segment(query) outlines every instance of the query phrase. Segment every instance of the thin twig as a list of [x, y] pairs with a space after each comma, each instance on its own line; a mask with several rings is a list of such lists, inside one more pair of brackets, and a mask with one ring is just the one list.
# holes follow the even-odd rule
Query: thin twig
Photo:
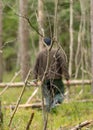
[[33, 112], [30, 117], [29, 121], [27, 125], [26, 130], [29, 130], [31, 124], [34, 116], [34, 112]]
[[0, 47], [0, 50], [4, 49], [7, 45], [16, 41], [18, 39], [13, 39], [15, 40], [8, 41], [3, 43], [3, 46]]
[[43, 76], [42, 80], [41, 84], [42, 82], [41, 86], [42, 100], [42, 108], [43, 114], [44, 126], [43, 130], [46, 130], [47, 126], [48, 113], [46, 116], [45, 113], [46, 115], [44, 105], [44, 101], [43, 88], [43, 84], [46, 77], [46, 74], [48, 70], [49, 64], [49, 62], [50, 52], [53, 46], [54, 41], [53, 43], [52, 41], [52, 46], [51, 44], [50, 48], [47, 48], [47, 62], [45, 71]]
[[[11, 84], [20, 73], [20, 71], [18, 72], [16, 72], [14, 76], [11, 80], [10, 82]], [[7, 86], [0, 92], [0, 97], [9, 87], [9, 85], [5, 85]]]
[[14, 116], [16, 112], [20, 102], [25, 90], [27, 83], [27, 81], [31, 72], [31, 68], [28, 73], [24, 82], [24, 85], [20, 95], [17, 101], [16, 106], [12, 115], [9, 122], [8, 126], [10, 127]]
[[46, 130], [46, 121], [47, 123], [46, 119], [46, 115], [44, 105], [44, 100], [43, 89], [43, 85], [46, 75], [48, 69], [49, 61], [49, 51], [48, 49], [47, 62], [47, 63], [45, 71], [43, 76], [42, 80], [41, 84], [42, 82], [41, 87], [42, 99], [42, 108], [43, 116], [44, 126], [43, 130]]
[[15, 41], [17, 41], [15, 40], [17, 39], [13, 40], [3, 43], [3, 44], [0, 48], [0, 53], [3, 53], [3, 49], [9, 44]]
[[23, 17], [28, 21], [29, 25], [38, 33], [36, 34], [39, 34], [42, 38], [43, 36], [32, 24], [29, 18], [28, 17]]
[[56, 39], [54, 39], [54, 43], [55, 41], [58, 46], [58, 49], [61, 49], [61, 51], [63, 55], [63, 59], [67, 62], [67, 56], [64, 50], [60, 44]]
[[42, 38], [43, 36], [32, 24], [30, 20], [27, 16], [23, 16], [18, 14], [15, 15], [19, 15], [18, 16], [23, 18], [26, 19], [30, 26], [31, 27], [37, 32], [37, 34], [41, 36]]
[[92, 123], [93, 123], [93, 121], [85, 121], [83, 122], [71, 129], [72, 130], [79, 130], [84, 127]]
[[44, 130], [48, 129], [47, 128], [48, 118], [48, 114], [47, 112], [46, 119], [44, 125]]
[[21, 13], [20, 15], [17, 13], [16, 12], [11, 6], [7, 4], [7, 5], [14, 13], [14, 14], [27, 20], [31, 28], [32, 27], [37, 33], [37, 34], [41, 36], [42, 38], [43, 36], [32, 24], [30, 20], [27, 16], [23, 16]]
[[26, 103], [27, 104], [29, 104], [38, 91], [39, 88], [36, 88], [35, 90], [29, 98]]
[[2, 107], [1, 100], [0, 103], [0, 126], [4, 125], [3, 124], [3, 118]]

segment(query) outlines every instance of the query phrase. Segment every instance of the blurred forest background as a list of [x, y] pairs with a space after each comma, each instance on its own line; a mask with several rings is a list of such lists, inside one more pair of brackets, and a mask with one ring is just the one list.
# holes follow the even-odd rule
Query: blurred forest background
[[[16, 81], [27, 81], [25, 80], [30, 69], [33, 70], [34, 63], [38, 52], [42, 50], [43, 48], [42, 38], [47, 37], [55, 38], [62, 48], [66, 53], [68, 61], [68, 68], [71, 79], [71, 81], [79, 81], [78, 78], [82, 81], [88, 80], [93, 81], [93, 0], [0, 0], [0, 83], [2, 87], [3, 82], [11, 83], [16, 79]], [[34, 109], [34, 113], [31, 107], [32, 103], [37, 101], [41, 103], [41, 96], [40, 89], [38, 93], [36, 92], [40, 87], [36, 88], [31, 86], [25, 88], [27, 82], [23, 82], [25, 83], [20, 85], [24, 87], [22, 88], [19, 87], [20, 83], [16, 88], [7, 89], [10, 84], [4, 84], [4, 89], [0, 87], [1, 94], [0, 92], [0, 123], [5, 125], [2, 126], [6, 128], [1, 130], [7, 130], [8, 124], [12, 122], [14, 116], [12, 112], [16, 113], [11, 129], [12, 130], [23, 130], [27, 126], [29, 117], [33, 112], [35, 115], [31, 128], [37, 130], [41, 130], [42, 126], [42, 120], [41, 119], [44, 115], [40, 109]], [[58, 112], [54, 109], [53, 113], [49, 113], [47, 122], [49, 129], [53, 130], [57, 130], [63, 126], [67, 128], [63, 130], [68, 130], [68, 128], [72, 128], [72, 126], [79, 124], [78, 129], [81, 129], [80, 126], [82, 122], [86, 123], [86, 120], [90, 121], [93, 117], [93, 93], [91, 95], [91, 89], [93, 91], [93, 82], [91, 87], [90, 83], [85, 85], [83, 90], [83, 82], [80, 84], [74, 84], [73, 87], [70, 87], [70, 94], [65, 100], [63, 104], [57, 107]], [[27, 109], [29, 104], [30, 110], [26, 109], [18, 109], [20, 110], [16, 112], [18, 105], [22, 104], [21, 108], [26, 107]], [[32, 96], [34, 97], [33, 93], [37, 94], [35, 98], [31, 99], [27, 105], [28, 98]], [[92, 130], [93, 126], [93, 119], [92, 121], [92, 125], [90, 129]], [[4, 119], [2, 122], [2, 116], [3, 115]], [[19, 76], [17, 80], [16, 78], [17, 76]], [[16, 107], [13, 105], [17, 104]], [[23, 94], [25, 90], [25, 94]], [[1, 108], [2, 104], [2, 110]]]
[[91, 40], [91, 27], [90, 29], [91, 24], [90, 19], [91, 21], [90, 9], [91, 11], [91, 6], [90, 0], [35, 0], [0, 0], [0, 82], [4, 81], [4, 75], [10, 73], [19, 71], [21, 68], [21, 80], [24, 80], [28, 72], [29, 68], [33, 68], [34, 62], [34, 60], [36, 56], [38, 51], [40, 51], [43, 47], [42, 41], [42, 37], [37, 33], [38, 30], [38, 32], [46, 37], [55, 37], [56, 39], [60, 44], [66, 53], [67, 54], [69, 71], [71, 78], [76, 79], [91, 79], [92, 75], [91, 66], [91, 49], [92, 45]]

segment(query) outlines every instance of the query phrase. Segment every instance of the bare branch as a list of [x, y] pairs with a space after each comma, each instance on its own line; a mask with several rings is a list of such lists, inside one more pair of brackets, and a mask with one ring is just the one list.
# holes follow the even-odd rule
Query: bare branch
[[71, 129], [72, 130], [78, 130], [92, 123], [93, 123], [93, 121], [85, 121], [83, 122]]
[[[14, 77], [11, 79], [10, 84], [11, 84], [20, 73], [20, 71], [16, 73], [15, 73]], [[9, 88], [9, 84], [7, 84], [5, 88], [0, 92], [0, 96]]]
[[14, 116], [16, 112], [20, 102], [25, 90], [27, 83], [27, 81], [31, 72], [31, 69], [30, 69], [24, 82], [24, 85], [20, 95], [17, 101], [16, 106], [10, 119], [8, 126], [10, 127]]
[[26, 130], [29, 130], [29, 128], [32, 122], [34, 116], [34, 112], [33, 112], [30, 117], [29, 121], [27, 125]]
[[26, 103], [26, 104], [30, 104], [29, 103], [36, 94], [38, 92], [38, 88], [35, 89], [35, 90], [29, 98]]
[[0, 50], [4, 49], [7, 45], [16, 41], [18, 39], [14, 39], [3, 43], [3, 46], [0, 47]]

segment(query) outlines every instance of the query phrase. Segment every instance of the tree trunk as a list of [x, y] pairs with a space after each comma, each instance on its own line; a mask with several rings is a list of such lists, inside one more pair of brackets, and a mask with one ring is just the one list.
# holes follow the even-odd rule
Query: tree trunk
[[28, 4], [27, 0], [20, 0], [19, 3], [20, 14], [19, 19], [19, 42], [20, 46], [19, 44], [20, 49], [19, 47], [20, 53], [19, 51], [20, 56], [20, 60], [21, 72], [22, 80], [26, 80], [25, 79], [27, 75], [30, 67], [30, 63], [29, 65], [30, 62], [29, 49], [29, 42], [28, 44], [29, 37], [29, 33], [27, 20], [21, 16], [25, 16], [23, 17], [27, 16], [27, 4]]
[[[0, 50], [1, 48], [2, 46], [2, 0], [0, 0]], [[2, 51], [1, 49], [0, 51], [0, 82], [2, 82], [3, 78], [3, 60], [2, 55]]]
[[54, 14], [55, 12], [54, 21], [54, 36], [58, 42], [58, 29], [57, 31], [58, 27], [58, 20], [57, 16], [58, 4], [58, 0], [55, 0], [55, 7]]
[[90, 5], [90, 10], [91, 10], [90, 14], [91, 12], [90, 16], [91, 28], [91, 71], [92, 75], [91, 73], [92, 77], [92, 85], [91, 83], [92, 87], [92, 94], [93, 92], [93, 0], [91, 0]]
[[69, 74], [71, 78], [72, 75], [72, 71], [73, 57], [73, 0], [70, 0], [70, 44], [69, 48], [70, 46], [70, 51], [69, 64]]
[[[44, 7], [43, 3], [44, 5], [44, 0], [38, 0], [38, 26], [40, 34], [42, 34], [44, 37], [44, 8], [43, 5]], [[42, 42], [42, 38], [39, 34], [39, 48], [40, 52], [44, 47], [44, 44]]]

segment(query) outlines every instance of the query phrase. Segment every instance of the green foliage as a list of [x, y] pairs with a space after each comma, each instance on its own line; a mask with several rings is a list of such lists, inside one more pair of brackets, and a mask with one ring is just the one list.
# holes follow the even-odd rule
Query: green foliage
[[[18, 14], [19, 6], [19, 1], [9, 0], [3, 0], [3, 40], [3, 44], [11, 39], [17, 39], [18, 35], [18, 28], [19, 16], [15, 14]], [[58, 1], [57, 20], [57, 24], [58, 40], [67, 54], [69, 61], [69, 45], [70, 41], [69, 32], [70, 12], [70, 5], [69, 0], [60, 0]], [[54, 31], [55, 5], [54, 0], [45, 0], [44, 3], [44, 13], [45, 21], [44, 26], [45, 32], [45, 36], [53, 36], [54, 32]], [[80, 25], [81, 13], [80, 2], [78, 1], [74, 1], [73, 4], [73, 10], [74, 16], [73, 20], [74, 24], [73, 23], [74, 35], [74, 55], [73, 59], [75, 59], [76, 52], [77, 48], [79, 25]], [[33, 26], [38, 30], [38, 23], [37, 16], [36, 16], [38, 9], [38, 1], [36, 0], [28, 0], [28, 16]], [[88, 0], [87, 4], [86, 15], [86, 26], [85, 30], [86, 32], [83, 45], [86, 50], [86, 54], [88, 51], [89, 48], [90, 50], [90, 35], [89, 30], [90, 32], [89, 14], [89, 0]], [[29, 39], [29, 44], [31, 52], [32, 53], [37, 51], [33, 51], [34, 49], [38, 50], [38, 41], [39, 37], [35, 30], [29, 26], [29, 30], [30, 34]], [[6, 60], [7, 58], [16, 57], [15, 53], [17, 53], [17, 51], [15, 51], [15, 42], [12, 47], [6, 47], [4, 51], [4, 61], [7, 62]], [[90, 65], [90, 52], [89, 50], [88, 57], [88, 62]], [[75, 69], [76, 69], [74, 64], [75, 64], [73, 60], [73, 73], [75, 73]], [[33, 61], [35, 54], [31, 56], [32, 60], [31, 62], [33, 62]], [[81, 77], [81, 71], [79, 71], [79, 76], [77, 77]], [[17, 62], [17, 58], [13, 60], [16, 60]], [[10, 62], [11, 64], [14, 62]], [[14, 63], [13, 65], [10, 66], [14, 66]]]
[[17, 53], [16, 55], [16, 50], [13, 43], [11, 44], [9, 43], [8, 45], [8, 42], [6, 46], [8, 46], [4, 48], [3, 53], [3, 57], [5, 61], [5, 69], [8, 71], [10, 71], [14, 69], [16, 64], [16, 57]]
[[54, 6], [55, 8], [54, 3], [53, 1], [45, 1], [45, 7], [46, 15], [49, 15], [49, 17], [54, 15]]
[[7, 59], [11, 57], [16, 54], [15, 48], [11, 47], [8, 47], [4, 49], [4, 58]]
[[5, 6], [4, 10], [2, 11], [4, 11], [3, 20], [3, 31], [4, 29], [3, 34], [3, 38], [5, 42], [9, 39], [14, 38], [16, 38], [16, 33], [18, 29], [18, 17], [19, 16], [15, 15], [16, 11], [14, 7], [13, 9], [10, 4], [9, 6]]

